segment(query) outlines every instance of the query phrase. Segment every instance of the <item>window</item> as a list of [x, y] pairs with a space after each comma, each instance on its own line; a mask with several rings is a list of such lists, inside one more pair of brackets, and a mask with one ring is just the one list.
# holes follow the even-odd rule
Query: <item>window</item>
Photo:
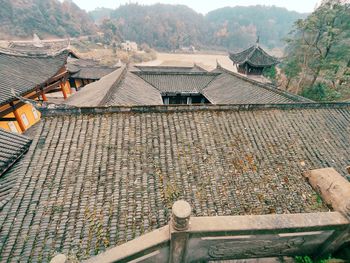
[[25, 113], [24, 112], [21, 116], [21, 118], [23, 122], [23, 123], [25, 126], [29, 126], [29, 122], [27, 118]]
[[38, 112], [35, 107], [32, 107], [32, 112], [35, 120], [36, 120], [40, 117], [39, 116]]
[[8, 122], [8, 125], [11, 131], [15, 133], [18, 133], [18, 131], [14, 122], [10, 121], [12, 122]]

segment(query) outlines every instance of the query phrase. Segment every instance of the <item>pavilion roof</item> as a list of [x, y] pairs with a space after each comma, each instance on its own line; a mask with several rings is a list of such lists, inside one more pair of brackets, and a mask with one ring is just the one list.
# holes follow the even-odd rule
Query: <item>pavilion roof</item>
[[279, 63], [278, 59], [272, 56], [267, 53], [257, 44], [241, 52], [235, 53], [230, 53], [229, 56], [230, 58], [235, 64], [242, 65], [246, 63], [252, 66], [257, 67], [266, 67], [273, 66]]

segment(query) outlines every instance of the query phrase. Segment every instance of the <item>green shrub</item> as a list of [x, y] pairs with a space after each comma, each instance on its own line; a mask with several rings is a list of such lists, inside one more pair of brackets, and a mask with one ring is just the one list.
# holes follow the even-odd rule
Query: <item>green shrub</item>
[[330, 88], [325, 84], [321, 83], [317, 83], [317, 84], [311, 87], [306, 88], [302, 90], [301, 95], [312, 100], [321, 102], [324, 101], [333, 101], [338, 99], [341, 97], [340, 93]]

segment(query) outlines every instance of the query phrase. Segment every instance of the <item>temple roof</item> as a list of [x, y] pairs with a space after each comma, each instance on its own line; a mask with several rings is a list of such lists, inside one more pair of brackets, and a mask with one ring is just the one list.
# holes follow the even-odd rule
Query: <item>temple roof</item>
[[0, 128], [0, 176], [28, 149], [31, 142], [32, 141], [28, 138], [22, 135], [6, 131], [6, 130]]
[[268, 54], [257, 44], [241, 52], [237, 53], [230, 53], [229, 56], [232, 61], [236, 64], [242, 65], [246, 63], [252, 66], [257, 67], [266, 67], [273, 66], [279, 63], [278, 59]]
[[61, 50], [66, 49], [68, 49], [70, 45], [70, 42], [67, 38], [67, 40], [61, 41], [34, 41], [24, 42], [18, 41], [14, 42], [10, 42], [8, 48], [15, 50], [28, 52], [31, 53], [37, 53], [35, 52], [41, 53], [46, 52], [44, 53], [49, 53], [53, 52], [56, 53]]
[[91, 101], [95, 101], [93, 90], [84, 88], [72, 96], [67, 100], [68, 104], [78, 106], [95, 106], [99, 105], [118, 106], [153, 105], [158, 105], [163, 104], [161, 95], [182, 94], [202, 94], [213, 104], [247, 104], [281, 103], [312, 102], [311, 100], [278, 89], [270, 85], [263, 84], [227, 70], [219, 66], [214, 72], [193, 72], [181, 71], [181, 67], [177, 72], [173, 66], [171, 71], [155, 71], [154, 69], [143, 71], [133, 68], [126, 69], [127, 73], [120, 76], [115, 76], [114, 81], [109, 81], [107, 86], [103, 81], [97, 81], [92, 85], [100, 90], [104, 90], [104, 94], [108, 94], [100, 104], [91, 104]]
[[71, 73], [71, 77], [78, 79], [83, 79], [98, 80], [116, 70], [119, 67], [111, 67], [102, 65], [97, 61], [90, 59], [76, 59], [72, 58], [68, 60], [68, 62], [67, 67], [69, 72]]
[[106, 105], [110, 106], [117, 105], [123, 105], [127, 106], [138, 105], [159, 105], [163, 104], [162, 98], [160, 92], [153, 86], [135, 74], [129, 71], [127, 71], [121, 80], [113, 86], [113, 88], [110, 93], [111, 94], [110, 98], [106, 98]]
[[[21, 135], [6, 131], [0, 128], [0, 210], [7, 201], [12, 188], [17, 180], [17, 176], [15, 175], [17, 171], [17, 164], [15, 164], [23, 155], [28, 149], [31, 143], [31, 139]], [[16, 166], [7, 174], [5, 174], [10, 168], [15, 165]], [[12, 176], [9, 175], [12, 174]]]
[[100, 80], [86, 85], [83, 89], [69, 97], [64, 103], [68, 105], [79, 106], [79, 107], [84, 106], [96, 106], [104, 104], [104, 100], [109, 93], [112, 88], [119, 80], [124, 70], [124, 67], [121, 67], [104, 76], [102, 76]]
[[219, 67], [212, 72], [220, 73], [203, 91], [203, 95], [213, 104], [258, 104], [281, 103], [309, 102], [313, 102], [308, 99], [276, 88], [276, 87], [258, 82], [238, 74], [227, 70], [219, 66]]
[[12, 90], [20, 95], [24, 95], [34, 90], [38, 86], [43, 84], [53, 77], [65, 66], [69, 53], [68, 49], [56, 54], [50, 55], [41, 54], [33, 55], [29, 55], [22, 52], [0, 49], [0, 105], [6, 104], [15, 99]]
[[189, 67], [184, 66], [180, 67], [176, 66], [134, 66], [141, 71], [146, 72], [180, 72], [184, 73], [189, 72], [207, 72], [206, 70], [199, 66], [195, 64], [192, 66], [187, 66]]
[[66, 109], [61, 112], [57, 109], [38, 124], [30, 150], [23, 160], [13, 197], [3, 208], [0, 215], [0, 252], [3, 258], [20, 261], [47, 262], [58, 252], [80, 259], [87, 258], [107, 248], [130, 240], [167, 224], [171, 213], [170, 207], [176, 200], [183, 199], [191, 204], [194, 216], [209, 216], [316, 212], [329, 210], [324, 204], [317, 202], [317, 195], [301, 174], [307, 170], [332, 166], [346, 177], [345, 168], [350, 163], [350, 104], [311, 104], [297, 105], [282, 105], [172, 106]]
[[162, 93], [199, 93], [212, 81], [220, 74], [215, 73], [203, 72], [135, 72], [135, 74], [153, 86]]

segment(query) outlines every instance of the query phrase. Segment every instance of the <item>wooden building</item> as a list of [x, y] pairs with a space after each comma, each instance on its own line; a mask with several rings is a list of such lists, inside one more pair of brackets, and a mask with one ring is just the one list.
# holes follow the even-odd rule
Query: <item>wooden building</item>
[[163, 67], [159, 66], [153, 67], [121, 67], [98, 81], [88, 85], [65, 101], [64, 103], [73, 106], [83, 107], [90, 106], [130, 106], [190, 104], [280, 104], [302, 102], [311, 103], [312, 101], [297, 95], [292, 94], [288, 92], [280, 90], [271, 85], [260, 83], [247, 77], [241, 75], [227, 70], [218, 65], [211, 73], [197, 67]]
[[257, 41], [256, 45], [252, 46], [244, 51], [236, 53], [230, 53], [229, 57], [233, 61], [233, 65], [236, 65], [238, 72], [242, 74], [249, 75], [262, 75], [264, 69], [273, 67], [279, 63], [278, 59], [272, 56], [267, 53], [260, 47]]
[[24, 52], [5, 49], [0, 50], [0, 128], [14, 132], [21, 133], [40, 120], [40, 114], [31, 104], [27, 104], [19, 100], [17, 96], [23, 97], [27, 99], [47, 101], [46, 93], [56, 90], [60, 91], [65, 99], [69, 97], [71, 93], [71, 89], [68, 81], [69, 75], [66, 66], [67, 59], [71, 52], [67, 50], [51, 55], [39, 53], [33, 54], [28, 54]]
[[90, 59], [78, 59], [73, 57], [69, 59], [67, 65], [68, 71], [70, 75], [69, 80], [71, 87], [76, 89], [76, 91], [88, 84], [99, 80], [103, 77], [109, 74], [117, 69], [119, 67], [111, 67], [100, 65], [100, 62]]

